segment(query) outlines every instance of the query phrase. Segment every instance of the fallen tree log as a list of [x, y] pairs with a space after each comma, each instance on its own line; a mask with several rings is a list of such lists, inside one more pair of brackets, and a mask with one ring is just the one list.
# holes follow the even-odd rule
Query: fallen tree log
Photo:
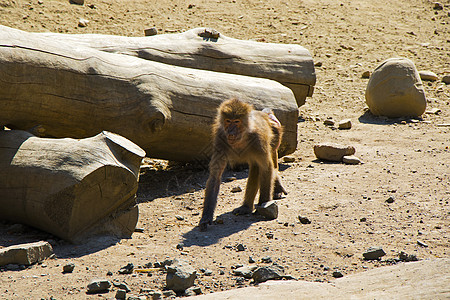
[[222, 102], [234, 96], [252, 104], [258, 109], [272, 108], [286, 130], [279, 151], [281, 156], [296, 151], [298, 108], [292, 91], [277, 82], [271, 80], [174, 66], [119, 54], [109, 53], [61, 42], [54, 39], [0, 26], [0, 125], [6, 125], [10, 128], [28, 130], [33, 127], [35, 132], [44, 137], [64, 137], [83, 138], [95, 135], [104, 130], [114, 132], [129, 139], [144, 149], [149, 157], [181, 161], [203, 160], [208, 159], [211, 151], [211, 126], [218, 106]]
[[291, 89], [295, 95], [298, 106], [304, 105], [306, 97], [312, 96], [316, 78], [313, 61], [309, 51], [300, 45], [267, 43], [230, 38], [211, 29], [201, 28], [195, 28], [179, 34], [167, 34], [148, 37], [130, 37], [95, 34], [71, 34], [49, 33], [35, 33], [38, 35], [50, 37], [58, 41], [74, 45], [80, 45], [108, 52], [135, 56], [149, 60], [185, 67], [271, 79], [277, 81]]
[[26, 224], [44, 230], [68, 241], [77, 242], [84, 237], [100, 233], [113, 234], [122, 237], [130, 237], [138, 220], [138, 208], [135, 200], [138, 183], [140, 163], [145, 154], [143, 150], [125, 138], [108, 132], [101, 133], [94, 137], [79, 140], [71, 139], [56, 139], [38, 138], [27, 132], [18, 130], [1, 130], [0, 137], [0, 219]]

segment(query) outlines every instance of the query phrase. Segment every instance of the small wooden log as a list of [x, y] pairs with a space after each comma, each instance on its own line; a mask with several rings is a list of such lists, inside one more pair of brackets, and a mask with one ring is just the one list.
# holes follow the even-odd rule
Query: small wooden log
[[138, 208], [135, 200], [138, 183], [140, 163], [145, 154], [143, 150], [125, 138], [109, 132], [103, 132], [93, 137], [80, 140], [38, 138], [27, 132], [18, 130], [1, 130], [0, 135], [0, 218], [36, 227], [69, 241], [76, 242], [89, 235], [107, 233], [129, 238], [133, 232], [138, 219]]
[[42, 137], [62, 137], [83, 138], [93, 136], [104, 130], [116, 133], [129, 139], [144, 149], [149, 157], [180, 161], [207, 160], [211, 152], [211, 127], [217, 108], [222, 102], [234, 96], [254, 105], [256, 109], [271, 108], [284, 127], [284, 137], [279, 150], [280, 157], [296, 150], [298, 110], [295, 98], [291, 90], [272, 80], [179, 67], [119, 54], [110, 53], [58, 41], [57, 39], [29, 33], [0, 25], [0, 126], [5, 125], [9, 128], [27, 130], [32, 128]]
[[309, 51], [300, 45], [267, 43], [230, 38], [212, 29], [202, 28], [195, 28], [179, 34], [171, 34], [157, 35], [150, 37], [130, 37], [94, 34], [81, 34], [37, 33], [57, 40], [75, 45], [81, 45], [112, 53], [119, 53], [179, 66], [271, 79], [279, 82], [292, 90], [299, 106], [304, 105], [306, 97], [311, 97], [316, 80], [315, 70], [313, 60]]

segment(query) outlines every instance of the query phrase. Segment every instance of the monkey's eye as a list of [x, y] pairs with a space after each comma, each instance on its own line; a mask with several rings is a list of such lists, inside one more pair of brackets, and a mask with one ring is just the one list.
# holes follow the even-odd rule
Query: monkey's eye
[[225, 119], [225, 124], [231, 124], [231, 120], [229, 119]]
[[240, 125], [241, 122], [238, 118], [237, 120], [233, 120], [233, 123], [236, 125]]

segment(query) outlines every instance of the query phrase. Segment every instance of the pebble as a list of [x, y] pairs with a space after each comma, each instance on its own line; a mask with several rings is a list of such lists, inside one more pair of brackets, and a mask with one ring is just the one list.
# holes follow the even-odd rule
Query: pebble
[[272, 258], [270, 256], [267, 256], [262, 258], [261, 257], [261, 261], [264, 263], [270, 263], [272, 262]]
[[327, 126], [333, 126], [335, 125], [335, 121], [333, 119], [329, 118], [325, 120], [324, 120], [323, 124]]
[[375, 260], [380, 258], [385, 255], [386, 255], [385, 251], [380, 247], [371, 247], [367, 249], [363, 254], [364, 259], [369, 260]]
[[318, 144], [314, 145], [314, 152], [317, 158], [320, 159], [331, 161], [342, 161], [343, 156], [353, 155], [355, 152], [355, 148], [352, 146], [345, 146], [337, 144], [331, 143], [324, 143], [322, 144]]
[[255, 263], [255, 259], [254, 261], [253, 257], [250, 256], [248, 260], [249, 263]]
[[256, 206], [256, 212], [261, 215], [270, 220], [276, 219], [278, 216], [278, 206], [276, 202], [277, 201], [272, 200], [267, 202], [266, 202]]
[[229, 177], [227, 177], [226, 176], [225, 181], [230, 182], [237, 180], [237, 178], [233, 176]]
[[361, 76], [361, 77], [366, 79], [370, 78], [371, 74], [371, 72], [369, 71], [364, 71]]
[[420, 78], [424, 81], [437, 81], [439, 78], [434, 72], [428, 71], [419, 71]]
[[127, 285], [125, 283], [113, 282], [113, 285], [119, 289], [124, 290], [127, 292], [130, 292], [131, 291]]
[[361, 160], [357, 157], [353, 155], [349, 155], [347, 156], [343, 156], [342, 160], [344, 164], [353, 165], [361, 164]]
[[417, 259], [416, 255], [412, 254], [408, 254], [402, 251], [399, 254], [399, 259], [402, 261], [407, 262], [414, 261], [418, 261], [418, 257]]
[[444, 75], [442, 79], [442, 83], [443, 82], [446, 84], [450, 84], [450, 75]]
[[441, 111], [440, 109], [436, 108], [431, 108], [429, 109], [428, 109], [424, 112], [427, 114], [433, 114], [438, 115]]
[[285, 156], [284, 155], [283, 160], [285, 163], [290, 163], [295, 162], [295, 157], [291, 156]]
[[395, 200], [393, 196], [390, 196], [389, 198], [385, 200], [385, 202], [391, 204], [392, 202], [393, 204]]
[[243, 266], [233, 270], [233, 275], [237, 276], [241, 276], [245, 278], [252, 278], [253, 273], [257, 268], [257, 266]]
[[343, 274], [339, 271], [333, 271], [332, 276], [335, 278], [339, 278], [343, 277]]
[[197, 276], [196, 274], [196, 270], [191, 266], [186, 261], [178, 259], [174, 259], [171, 264], [166, 266], [167, 275], [166, 276], [166, 288], [172, 290], [176, 292], [183, 292], [190, 287], [192, 287]]
[[301, 224], [311, 224], [311, 221], [306, 217], [298, 216], [298, 218]]
[[236, 247], [237, 251], [245, 251], [246, 250], [246, 246], [242, 244], [238, 244]]
[[422, 241], [418, 240], [417, 239], [417, 244], [420, 246], [424, 247], [428, 247], [428, 245]]
[[68, 264], [63, 266], [63, 273], [72, 273], [75, 267], [75, 264], [74, 263], [70, 263]]
[[270, 265], [272, 266], [268, 266], [260, 267], [254, 271], [252, 277], [255, 282], [258, 283], [264, 282], [268, 280], [280, 279], [283, 278], [284, 274], [284, 268], [278, 265]]
[[120, 275], [121, 274], [131, 274], [133, 271], [134, 267], [133, 263], [128, 263], [127, 265], [123, 267], [118, 271]]
[[240, 186], [235, 186], [237, 187], [233, 187], [231, 190], [231, 192], [235, 193], [243, 191], [242, 190]]
[[73, 4], [84, 5], [84, 0], [70, 0], [69, 2]]
[[338, 129], [351, 129], [352, 125], [352, 123], [350, 119], [343, 119], [345, 120], [341, 120], [338, 125]]
[[78, 27], [87, 27], [89, 22], [90, 21], [82, 18], [80, 18], [78, 23]]
[[126, 291], [121, 289], [119, 289], [116, 291], [115, 298], [116, 299], [125, 300], [126, 298]]
[[187, 289], [184, 294], [186, 296], [194, 296], [202, 294], [202, 292], [201, 287], [191, 287]]
[[88, 284], [87, 288], [88, 290], [87, 292], [91, 294], [100, 293], [108, 291], [111, 286], [111, 282], [105, 279], [94, 279]]
[[152, 28], [148, 28], [144, 30], [145, 37], [146, 36], [152, 36], [157, 35], [157, 31], [158, 32], [156, 27], [150, 27]]
[[175, 215], [175, 217], [176, 219], [181, 221], [184, 220], [184, 217], [180, 215]]
[[444, 8], [443, 4], [439, 2], [434, 2], [434, 6], [433, 9], [436, 10], [443, 10]]

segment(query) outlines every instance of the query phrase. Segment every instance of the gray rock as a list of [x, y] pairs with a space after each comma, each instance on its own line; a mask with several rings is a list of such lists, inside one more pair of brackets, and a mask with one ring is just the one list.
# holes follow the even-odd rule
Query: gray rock
[[355, 152], [355, 148], [352, 146], [345, 146], [337, 144], [331, 143], [322, 143], [324, 144], [320, 144], [314, 145], [314, 152], [317, 158], [320, 159], [331, 161], [342, 161], [343, 157], [346, 156], [353, 155]]
[[116, 292], [115, 297], [116, 299], [125, 300], [126, 298], [126, 291], [121, 289], [118, 289]]
[[417, 244], [420, 246], [424, 247], [428, 247], [428, 245], [422, 241], [418, 240], [417, 239]]
[[324, 120], [323, 124], [327, 126], [333, 126], [335, 125], [335, 121], [333, 119], [327, 118], [329, 119]]
[[88, 284], [87, 288], [87, 292], [90, 294], [94, 294], [98, 293], [107, 292], [111, 286], [111, 282], [105, 279], [94, 279]]
[[276, 202], [277, 201], [272, 200], [259, 205], [257, 205], [256, 208], [256, 212], [261, 215], [270, 220], [275, 219], [278, 217], [278, 206]]
[[370, 78], [371, 72], [369, 71], [364, 71], [361, 76], [361, 77], [366, 79], [369, 78]]
[[350, 119], [343, 119], [345, 120], [341, 120], [338, 125], [338, 129], [344, 130], [347, 129], [351, 129], [352, 125], [352, 123]]
[[444, 9], [444, 5], [442, 3], [438, 2], [434, 2], [434, 4], [433, 9], [436, 10], [442, 10]]
[[202, 292], [201, 287], [191, 287], [186, 290], [184, 295], [187, 296], [193, 296], [202, 294]]
[[412, 254], [408, 254], [402, 251], [399, 254], [399, 259], [402, 261], [407, 262], [414, 261], [418, 261], [418, 257], [417, 259], [416, 255]]
[[240, 186], [236, 186], [232, 188], [231, 191], [231, 192], [235, 193], [243, 191], [242, 190]]
[[75, 264], [74, 263], [70, 263], [63, 266], [63, 273], [72, 273], [75, 267]]
[[246, 246], [240, 243], [240, 245], [239, 243], [236, 247], [237, 251], [245, 251], [246, 250]]
[[395, 200], [393, 196], [390, 196], [389, 198], [385, 200], [385, 202], [390, 204], [395, 202]]
[[349, 155], [347, 156], [343, 156], [342, 161], [343, 163], [351, 165], [361, 164], [361, 160], [357, 157], [353, 155]]
[[233, 270], [233, 274], [236, 276], [241, 276], [245, 278], [252, 278], [253, 273], [257, 268], [257, 266], [243, 266]]
[[53, 254], [53, 249], [49, 242], [43, 241], [39, 241], [39, 242], [23, 244], [7, 247], [0, 249], [0, 266], [8, 264], [13, 264], [30, 265], [35, 263], [40, 262], [48, 258]]
[[419, 71], [420, 78], [424, 81], [437, 81], [439, 78], [434, 72], [428, 71]]
[[306, 224], [304, 225], [308, 224], [311, 224], [311, 221], [306, 217], [298, 216], [298, 218], [301, 224]]
[[264, 263], [270, 263], [272, 262], [272, 258], [270, 256], [267, 256], [262, 258], [261, 257], [261, 261]]
[[272, 280], [279, 279], [283, 278], [284, 274], [284, 268], [278, 265], [271, 265], [273, 266], [268, 266], [260, 267], [254, 271], [253, 275], [252, 276], [253, 280], [258, 283], [264, 282], [268, 280]]
[[185, 261], [176, 259], [175, 258], [171, 264], [166, 266], [167, 273], [166, 280], [166, 285], [167, 289], [175, 290], [173, 291], [177, 292], [184, 292], [188, 288], [194, 285], [194, 281], [196, 278], [196, 270]]
[[71, 0], [69, 1], [72, 5], [73, 4], [83, 5], [84, 4], [84, 0]]
[[366, 250], [363, 254], [364, 259], [369, 260], [375, 260], [380, 258], [385, 255], [386, 255], [385, 251], [380, 247], [370, 247], [370, 248]]
[[150, 27], [152, 28], [145, 29], [144, 32], [145, 36], [152, 36], [157, 35], [158, 31], [157, 33], [157, 28], [155, 27]]
[[78, 23], [78, 27], [87, 27], [89, 22], [90, 21], [86, 19], [80, 18]]
[[119, 289], [124, 290], [128, 293], [129, 292], [131, 291], [127, 285], [125, 283], [113, 282], [113, 285]]
[[123, 267], [118, 271], [120, 275], [121, 274], [131, 274], [133, 272], [134, 266], [132, 263], [128, 263], [127, 265]]
[[444, 75], [442, 78], [442, 82], [444, 82], [446, 84], [450, 84], [450, 75]]
[[176, 295], [175, 291], [171, 290], [165, 290], [167, 291], [163, 291], [162, 293], [165, 299], [166, 298], [175, 298], [176, 296]]
[[392, 58], [385, 61], [375, 69], [369, 80], [365, 94], [366, 102], [370, 110], [374, 115], [378, 115], [395, 118], [408, 116], [415, 117], [422, 115], [426, 108], [426, 99], [422, 81], [418, 72], [414, 64], [411, 60], [404, 58]]
[[339, 271], [333, 271], [332, 276], [335, 278], [339, 278], [343, 277], [343, 274]]
[[295, 162], [295, 157], [291, 156], [284, 156], [283, 159], [284, 162], [289, 163]]
[[433, 114], [437, 115], [442, 111], [438, 108], [430, 108], [426, 110], [425, 113], [428, 114]]

